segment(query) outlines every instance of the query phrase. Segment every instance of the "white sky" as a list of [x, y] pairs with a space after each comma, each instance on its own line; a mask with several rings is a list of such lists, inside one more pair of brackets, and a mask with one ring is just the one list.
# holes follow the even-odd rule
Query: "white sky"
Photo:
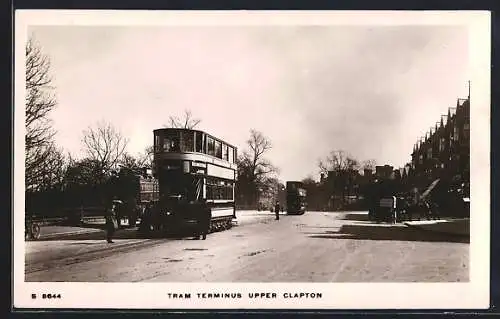
[[221, 138], [243, 150], [251, 128], [259, 130], [271, 139], [274, 147], [267, 157], [281, 169], [280, 180], [299, 180], [311, 174], [318, 179], [317, 161], [331, 150], [344, 149], [360, 160], [375, 159], [378, 164], [404, 165], [409, 160], [413, 145], [460, 97], [466, 98], [469, 75], [467, 28], [447, 26], [358, 26], [283, 26], [213, 27], [175, 26], [143, 27], [79, 26], [38, 26], [29, 29], [50, 58], [59, 106], [52, 114], [59, 144], [74, 155], [82, 154], [82, 130], [101, 120], [109, 121], [130, 139], [128, 151], [134, 155], [153, 142], [152, 130], [167, 124], [169, 115], [181, 115], [184, 109], [190, 109], [196, 118], [203, 119], [199, 128]]

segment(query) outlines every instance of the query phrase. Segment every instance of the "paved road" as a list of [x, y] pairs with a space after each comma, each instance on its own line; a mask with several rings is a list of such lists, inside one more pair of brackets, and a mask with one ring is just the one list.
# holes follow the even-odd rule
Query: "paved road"
[[92, 234], [66, 240], [26, 242], [26, 260], [25, 269], [27, 281], [49, 281], [130, 282], [150, 281], [157, 282], [407, 282], [468, 281], [469, 265], [469, 244], [461, 238], [429, 233], [402, 225], [374, 224], [366, 220], [366, 213], [343, 213], [309, 212], [301, 216], [282, 216], [279, 221], [275, 221], [272, 214], [264, 212], [247, 212], [240, 215], [240, 225], [227, 231], [210, 234], [206, 241], [193, 240], [188, 238], [176, 239], [159, 238], [151, 239], [138, 238], [132, 230], [122, 231], [114, 244], [104, 243], [104, 233]]

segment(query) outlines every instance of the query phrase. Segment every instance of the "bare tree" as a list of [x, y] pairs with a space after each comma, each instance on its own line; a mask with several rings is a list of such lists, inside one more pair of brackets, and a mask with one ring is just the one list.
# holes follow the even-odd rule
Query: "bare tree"
[[244, 152], [243, 155], [249, 161], [252, 174], [258, 180], [260, 176], [264, 177], [272, 173], [277, 173], [278, 169], [268, 160], [263, 155], [273, 147], [269, 139], [267, 138], [260, 132], [252, 129], [250, 138], [247, 140], [247, 144], [251, 152]]
[[54, 153], [53, 137], [55, 132], [52, 128], [50, 119], [48, 115], [57, 105], [50, 73], [50, 62], [48, 56], [44, 55], [38, 43], [36, 43], [33, 37], [30, 37], [25, 47], [26, 67], [25, 82], [26, 80], [25, 113], [25, 125], [26, 129], [25, 142], [25, 160], [26, 174], [25, 183], [27, 188], [32, 188], [41, 183], [40, 176], [47, 175], [43, 172], [50, 169], [50, 161], [47, 160], [53, 157]]
[[143, 153], [139, 154], [138, 159], [137, 157], [137, 162], [139, 166], [148, 168], [152, 168], [154, 157], [154, 147], [155, 146], [151, 145], [145, 148]]
[[250, 132], [250, 137], [247, 141], [248, 151], [244, 151], [242, 155], [238, 159], [238, 167], [240, 179], [240, 190], [250, 197], [250, 200], [254, 205], [259, 193], [268, 189], [271, 175], [278, 172], [278, 169], [268, 160], [264, 156], [272, 147], [271, 141], [260, 132], [252, 129]]
[[169, 125], [164, 125], [165, 127], [178, 128], [193, 129], [197, 127], [201, 122], [201, 121], [202, 120], [193, 118], [192, 112], [189, 110], [185, 110], [183, 116], [180, 118], [176, 116], [169, 116]]
[[341, 194], [343, 203], [345, 202], [346, 196], [349, 192], [351, 187], [353, 186], [355, 177], [358, 172], [359, 166], [358, 161], [345, 151], [339, 150], [334, 150], [323, 160], [319, 161], [319, 170], [326, 175], [334, 192]]
[[130, 154], [124, 152], [119, 161], [119, 166], [123, 168], [129, 169], [133, 171], [138, 172], [140, 171], [142, 167], [139, 163], [138, 158], [135, 157]]
[[331, 171], [336, 172], [341, 172], [350, 170], [354, 170], [358, 168], [358, 161], [351, 156], [351, 155], [346, 152], [342, 150], [334, 150], [327, 156], [325, 160], [319, 160], [319, 166], [320, 172], [326, 174]]
[[82, 141], [89, 158], [99, 163], [100, 166], [103, 171], [108, 171], [113, 168], [115, 168], [122, 157], [125, 151], [128, 141], [122, 134], [109, 123], [105, 122], [99, 122], [94, 128], [90, 127], [84, 131], [84, 133]]
[[58, 149], [54, 143], [48, 143], [50, 144], [40, 146], [33, 148], [26, 155], [25, 179], [27, 180], [26, 190], [33, 192], [46, 190], [57, 185], [62, 186], [64, 173], [67, 163], [61, 149]]
[[363, 169], [368, 169], [373, 171], [375, 169], [376, 165], [376, 161], [374, 159], [371, 159], [363, 161], [362, 166]]

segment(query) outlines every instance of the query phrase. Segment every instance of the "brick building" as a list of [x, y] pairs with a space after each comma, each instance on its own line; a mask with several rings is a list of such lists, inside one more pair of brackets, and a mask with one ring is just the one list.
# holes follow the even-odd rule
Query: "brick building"
[[437, 178], [455, 178], [465, 183], [469, 183], [470, 166], [469, 162], [470, 158], [470, 97], [466, 99], [457, 99], [456, 107], [449, 108], [447, 115], [442, 115], [440, 121], [435, 124], [426, 135], [417, 142], [414, 146], [412, 154], [411, 173], [407, 176], [413, 179], [416, 186], [422, 186]]
[[381, 166], [376, 166], [375, 171], [375, 176], [379, 179], [389, 179], [393, 177], [394, 170], [393, 166], [389, 165], [385, 165]]

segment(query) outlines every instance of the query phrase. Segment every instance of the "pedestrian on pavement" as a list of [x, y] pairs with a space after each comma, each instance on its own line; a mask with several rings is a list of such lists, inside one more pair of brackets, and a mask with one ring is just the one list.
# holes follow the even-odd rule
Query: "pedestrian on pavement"
[[204, 199], [199, 201], [196, 209], [197, 213], [197, 230], [196, 234], [195, 239], [199, 239], [206, 240], [207, 234], [208, 234], [210, 230], [211, 218], [211, 210]]
[[115, 232], [118, 227], [117, 221], [116, 219], [116, 215], [115, 208], [116, 210], [116, 205], [117, 204], [113, 203], [110, 209], [109, 206], [106, 210], [106, 218], [105, 216], [106, 222], [106, 238], [108, 243], [113, 243], [112, 239]]
[[392, 196], [392, 204], [393, 202], [392, 213], [391, 220], [393, 224], [396, 224], [398, 220], [398, 205], [397, 198], [396, 196]]
[[276, 220], [280, 220], [279, 219], [280, 205], [278, 200], [275, 205], [275, 212]]

